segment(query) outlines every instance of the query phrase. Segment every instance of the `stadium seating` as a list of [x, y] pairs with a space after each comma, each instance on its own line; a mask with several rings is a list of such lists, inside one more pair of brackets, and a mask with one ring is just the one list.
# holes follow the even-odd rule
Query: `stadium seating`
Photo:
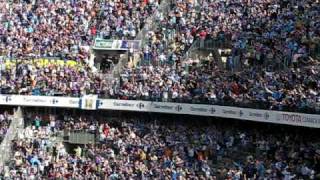
[[[94, 72], [85, 65], [74, 67], [68, 65], [63, 67], [55, 66], [45, 67], [54, 62], [43, 61], [39, 68], [38, 61], [31, 60], [46, 57], [74, 60], [81, 64], [89, 55], [88, 46], [92, 45], [94, 38], [133, 39], [151, 15], [156, 13], [162, 1], [58, 1], [51, 2], [37, 1], [2, 2], [1, 18], [4, 23], [0, 28], [1, 32], [0, 46], [5, 59], [17, 59], [22, 61], [12, 60], [10, 68], [2, 68], [1, 77], [4, 84], [1, 89], [3, 94], [53, 95], [80, 96], [87, 94], [97, 94], [103, 98], [138, 99], [160, 101], [212, 104], [315, 113], [319, 113], [319, 57], [320, 53], [319, 34], [319, 3], [315, 1], [292, 2], [275, 0], [269, 1], [216, 1], [206, 0], [198, 2], [194, 1], [169, 1], [169, 14], [160, 14], [156, 29], [145, 33], [147, 40], [141, 50], [140, 60], [133, 65], [125, 66], [120, 73], [120, 81], [109, 81], [106, 74]], [[216, 50], [227, 47], [229, 52], [225, 59], [226, 67], [222, 67], [218, 55], [198, 58], [191, 58], [185, 54], [199, 41], [199, 48], [204, 49], [208, 41], [214, 41]], [[65, 61], [57, 61], [58, 65]], [[31, 66], [37, 67], [30, 71]]]

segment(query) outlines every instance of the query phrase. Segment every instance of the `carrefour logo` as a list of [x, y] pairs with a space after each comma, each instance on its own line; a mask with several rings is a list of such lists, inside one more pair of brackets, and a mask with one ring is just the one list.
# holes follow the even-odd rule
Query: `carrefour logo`
[[11, 101], [12, 100], [11, 96], [7, 96], [6, 95], [5, 100], [7, 103]]
[[182, 110], [182, 106], [181, 105], [177, 105], [175, 108], [176, 111], [180, 112]]
[[241, 117], [245, 114], [244, 113], [241, 109], [239, 112], [239, 116]]
[[56, 104], [59, 103], [59, 100], [55, 99], [52, 99], [52, 104]]
[[210, 110], [211, 115], [212, 114], [215, 114], [216, 110], [216, 109], [212, 107]]
[[138, 103], [136, 106], [140, 109], [144, 108], [145, 105], [142, 103]]

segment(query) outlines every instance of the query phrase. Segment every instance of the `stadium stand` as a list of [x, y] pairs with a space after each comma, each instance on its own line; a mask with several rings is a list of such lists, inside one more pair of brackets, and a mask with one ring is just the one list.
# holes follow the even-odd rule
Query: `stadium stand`
[[51, 1], [23, 1], [2, 1], [1, 10], [1, 18], [2, 22], [0, 30], [1, 30], [1, 39], [0, 43], [2, 54], [10, 58], [43, 57], [56, 57], [80, 59], [84, 59], [89, 53], [85, 47], [90, 45], [94, 35], [91, 25], [94, 21], [90, 21], [95, 18], [95, 11], [96, 1], [89, 0], [83, 1], [63, 1], [59, 0]]
[[[14, 115], [0, 114], [0, 179], [84, 179], [174, 179], [214, 180], [225, 179], [239, 180], [246, 179], [320, 179], [320, 145], [318, 128], [320, 128], [320, 4], [318, 0], [148, 0], [0, 0], [0, 106], [25, 106], [14, 111]], [[97, 39], [102, 43], [117, 44], [117, 48], [109, 48], [114, 54], [119, 49], [128, 53], [116, 60], [117, 65], [110, 63], [111, 71], [95, 70], [88, 62], [95, 59], [93, 47]], [[126, 44], [131, 40], [139, 44], [137, 49], [120, 46], [119, 42]]]
[[[6, 8], [2, 9], [2, 18], [5, 23], [2, 27], [2, 37], [1, 44], [5, 58], [22, 58], [22, 63], [16, 62], [16, 66], [9, 69], [2, 69], [3, 93], [18, 94], [80, 96], [86, 94], [97, 94], [101, 97], [129, 99], [218, 104], [278, 110], [297, 109], [301, 112], [308, 108], [310, 112], [319, 112], [319, 78], [317, 66], [309, 66], [318, 62], [316, 58], [319, 51], [319, 21], [319, 7], [317, 2], [307, 1], [303, 3], [294, 3], [275, 1], [246, 1], [241, 4], [237, 1], [201, 1], [198, 5], [192, 1], [181, 1], [171, 2], [168, 16], [161, 17], [156, 31], [150, 31], [145, 35], [149, 38], [141, 52], [141, 60], [136, 67], [124, 68], [121, 73], [121, 81], [116, 82], [104, 80], [105, 74], [93, 74], [91, 69], [85, 66], [76, 68], [65, 67], [61, 69], [54, 67], [47, 69], [43, 67], [31, 71], [27, 69], [29, 62], [23, 58], [49, 56], [79, 60], [88, 57], [88, 51], [84, 52], [81, 47], [92, 45], [92, 41], [97, 33], [102, 37], [130, 38], [128, 34], [139, 31], [143, 26], [144, 21], [150, 14], [154, 13], [161, 2], [155, 1], [130, 1], [127, 5], [123, 2], [103, 1], [99, 3], [91, 1], [49, 2], [28, 1], [12, 2], [3, 2]], [[229, 70], [239, 66], [244, 70], [239, 72], [231, 72], [220, 67], [217, 59], [210, 57], [204, 59], [183, 59], [185, 54], [195, 41], [201, 41], [200, 46], [209, 39], [220, 42], [217, 44], [230, 44], [231, 52], [226, 65]], [[286, 67], [284, 71], [269, 71], [264, 64]], [[43, 72], [46, 76], [49, 72], [56, 77], [42, 77]], [[50, 22], [55, 22], [58, 26], [52, 28]], [[45, 38], [44, 41], [37, 40], [36, 36]], [[114, 20], [118, 26], [110, 25]], [[56, 35], [63, 33], [63, 38]], [[42, 30], [50, 29], [49, 33]], [[69, 41], [59, 41], [64, 38]], [[17, 12], [24, 10], [22, 14]]]
[[[203, 120], [202, 123], [193, 121], [191, 117], [181, 120], [177, 119], [173, 122], [169, 117], [161, 117], [157, 122], [137, 118], [137, 115], [126, 115], [121, 118], [106, 118], [95, 115], [91, 117], [87, 115], [76, 116], [68, 115], [62, 116], [44, 115], [32, 113], [26, 115], [28, 124], [25, 130], [19, 134], [20, 139], [15, 140], [12, 147], [15, 153], [9, 168], [1, 173], [3, 178], [26, 178], [35, 179], [39, 178], [52, 179], [62, 178], [73, 179], [150, 179], [158, 178], [163, 179], [240, 179], [244, 178], [267, 179], [314, 179], [319, 176], [319, 138], [310, 131], [309, 135], [303, 134], [304, 129], [286, 129], [286, 131], [279, 131], [278, 127], [270, 126], [258, 126], [250, 124], [232, 124], [221, 121], [214, 123]], [[61, 142], [57, 141], [58, 134], [66, 130], [81, 131], [96, 135], [97, 142], [93, 144], [66, 146]]]

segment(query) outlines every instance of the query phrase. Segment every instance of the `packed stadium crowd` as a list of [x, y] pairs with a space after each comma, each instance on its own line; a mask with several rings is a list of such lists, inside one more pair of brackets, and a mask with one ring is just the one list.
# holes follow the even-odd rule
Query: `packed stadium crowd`
[[[39, 114], [28, 115], [27, 121], [32, 122], [18, 137], [14, 142], [13, 149], [14, 155], [11, 162], [7, 168], [2, 169], [1, 174], [3, 178], [54, 179], [161, 179], [246, 179], [315, 179], [320, 177], [320, 155], [319, 138], [310, 130], [308, 135], [302, 133], [306, 129], [287, 129], [283, 131], [272, 126], [260, 126], [238, 123], [234, 126], [224, 121], [215, 122], [211, 120], [200, 123], [187, 118], [182, 121], [163, 118], [156, 122], [144, 119], [131, 118], [127, 115], [124, 119], [93, 116], [43, 116]], [[97, 143], [88, 145], [76, 145], [75, 149], [66, 147], [63, 143], [52, 140], [62, 131], [74, 129], [96, 134]]]
[[246, 70], [236, 73], [228, 73], [217, 68], [213, 71], [208, 69], [206, 64], [193, 66], [189, 67], [187, 71], [185, 68], [179, 68], [173, 69], [169, 66], [158, 67], [148, 66], [132, 69], [126, 69], [121, 73], [121, 77], [119, 81], [115, 80], [111, 82], [104, 78], [103, 74], [95, 73], [91, 72], [87, 66], [72, 61], [59, 63], [55, 60], [51, 61], [21, 61], [17, 63], [10, 63], [6, 65], [5, 69], [1, 71], [1, 93], [6, 94], [39, 95], [64, 96], [72, 96], [77, 97], [88, 94], [96, 94], [103, 98], [107, 98], [133, 100], [144, 100], [187, 103], [199, 103], [237, 106], [277, 110], [296, 111], [300, 111], [312, 113], [320, 113], [320, 84], [319, 69], [315, 68], [306, 68], [290, 69], [286, 71], [272, 72], [261, 71], [257, 69]]
[[97, 25], [98, 27], [97, 31], [97, 35], [105, 39], [134, 39], [147, 22], [148, 17], [152, 16], [156, 12], [158, 7], [160, 3], [160, 0], [142, 0], [144, 1], [136, 0], [131, 0], [129, 1], [101, 1], [99, 5], [99, 12], [100, 12]]
[[[270, 109], [281, 110], [300, 109], [305, 110], [306, 107], [311, 107], [312, 111], [319, 111], [319, 77], [316, 69], [311, 68], [295, 68], [306, 65], [313, 65], [314, 61], [311, 57], [319, 48], [320, 23], [319, 2], [306, 0], [302, 2], [280, 1], [209, 1], [200, 1], [200, 6], [198, 10], [193, 1], [178, 1], [174, 2], [168, 16], [160, 17], [160, 27], [155, 31], [150, 31], [147, 36], [149, 40], [143, 51], [141, 64], [146, 66], [134, 68], [127, 68], [123, 71], [121, 89], [118, 94], [126, 99], [146, 99], [185, 102], [211, 102], [223, 104], [242, 104], [242, 106], [261, 106]], [[183, 59], [186, 51], [196, 39], [204, 40], [213, 39], [223, 42], [231, 42], [232, 46], [231, 54], [228, 59], [228, 65], [234, 66], [238, 64], [245, 65], [256, 65], [269, 64], [273, 65], [285, 64], [289, 67], [296, 67], [287, 71], [269, 72], [262, 68], [249, 68], [236, 74], [230, 74], [226, 71], [219, 71], [214, 63], [210, 66], [201, 66], [201, 60], [197, 59], [187, 60]]]
[[51, 1], [0, 1], [1, 8], [0, 15], [1, 24], [0, 27], [0, 46], [1, 54], [9, 58], [44, 57], [62, 57], [60, 58], [83, 60], [88, 58], [90, 52], [88, 47], [91, 46], [95, 37], [112, 38], [122, 39], [123, 38], [134, 38], [139, 31], [144, 25], [147, 18], [155, 11], [158, 6], [158, 1], [140, 1], [134, 0], [128, 1], [96, 1], [90, 0], [72, 1], [74, 0], [64, 1], [59, 0]]
[[[295, 1], [262, 0], [258, 1], [240, 1], [236, 0], [220, 1], [202, 0], [197, 4], [193, 1], [171, 1], [168, 14], [157, 14], [157, 9], [162, 1], [153, 1], [149, 0], [141, 1], [57, 1], [5, 1], [1, 2], [0, 18], [2, 22], [0, 26], [0, 45], [2, 53], [7, 57], [16, 58], [52, 56], [77, 60], [87, 58], [89, 54], [89, 47], [96, 36], [117, 39], [133, 39], [146, 22], [148, 17], [154, 14], [158, 15], [158, 28], [149, 31], [146, 35], [147, 41], [141, 51], [141, 61], [140, 66], [123, 68], [119, 81], [107, 81], [105, 74], [93, 73], [91, 69], [85, 65], [70, 66], [58, 65], [51, 63], [41, 66], [27, 59], [5, 68], [1, 68], [2, 93], [7, 94], [49, 95], [80, 96], [86, 94], [97, 94], [101, 97], [128, 99], [139, 99], [163, 101], [206, 103], [252, 107], [279, 110], [297, 110], [318, 113], [320, 100], [319, 89], [320, 85], [318, 69], [314, 67], [303, 67], [316, 61], [314, 55], [319, 49], [319, 2], [311, 0]], [[184, 54], [197, 38], [203, 41], [210, 39], [214, 39], [231, 45], [231, 55], [227, 58], [230, 66], [251, 64], [248, 69], [243, 66], [242, 71], [235, 73], [230, 72], [217, 66], [215, 59], [211, 59], [207, 65], [200, 59], [184, 60]], [[269, 72], [261, 64], [281, 64], [286, 63], [289, 68], [283, 71]]]
[[204, 67], [196, 67], [188, 72], [183, 69], [172, 69], [168, 66], [163, 68], [151, 66], [133, 70], [127, 70], [122, 76], [121, 88], [118, 92], [121, 99], [141, 99], [157, 101], [190, 102], [188, 103], [206, 103], [215, 104], [244, 106], [280, 110], [296, 109], [301, 110], [311, 109], [315, 112], [319, 112], [320, 104], [319, 88], [320, 83], [319, 70], [313, 69], [300, 69], [277, 72], [266, 72], [256, 69], [248, 70], [233, 74], [218, 70], [214, 71], [208, 70]]
[[0, 31], [1, 38], [0, 43], [2, 54], [10, 58], [42, 57], [45, 56], [51, 57], [74, 58], [84, 59], [89, 53], [87, 46], [89, 46], [94, 37], [94, 29], [93, 31], [96, 13], [95, 14], [96, 1], [90, 0], [82, 1], [63, 1], [59, 0], [51, 1], [1, 1], [1, 5], [0, 20], [1, 20]]
[[[203, 40], [208, 39], [218, 39], [222, 42], [230, 42], [232, 46], [232, 53], [230, 58], [234, 63], [238, 63], [248, 61], [255, 61], [251, 64], [262, 64], [266, 62], [279, 63], [286, 61], [288, 65], [297, 63], [303, 59], [309, 60], [308, 56], [315, 54], [319, 37], [319, 15], [319, 2], [310, 0], [305, 0], [300, 2], [271, 0], [273, 1], [240, 1], [236, 0], [224, 1], [215, 1], [205, 0], [200, 2], [200, 7], [196, 6], [193, 1], [178, 1], [174, 2], [168, 16], [162, 17], [161, 26], [154, 32], [150, 32], [150, 39], [149, 46], [145, 48], [144, 57], [148, 60], [158, 61], [162, 59], [166, 61], [174, 61], [184, 56], [183, 50], [187, 47], [191, 45], [194, 39], [199, 38]], [[162, 48], [163, 44], [169, 44], [167, 49]], [[160, 58], [163, 54], [164, 53], [166, 58]]]
[[102, 94], [101, 91], [109, 87], [104, 79], [102, 74], [93, 73], [87, 65], [80, 64], [74, 61], [62, 61], [43, 59], [39, 59], [33, 61], [25, 60], [14, 63], [7, 63], [1, 73], [2, 80], [1, 85], [1, 90], [3, 94], [15, 94], [56, 96], [74, 96], [78, 97], [87, 94]]
[[[40, 0], [14, 0], [12, 1], [0, 1], [0, 84], [1, 94], [12, 94], [52, 96], [69, 96], [78, 97], [89, 94], [96, 94], [103, 98], [226, 105], [320, 114], [320, 70], [319, 65], [320, 43], [320, 0], [303, 0], [299, 1], [281, 0], [187, 0], [167, 1], [169, 9], [162, 14], [158, 12], [162, 0], [116, 0], [54, 0], [50, 1]], [[286, 179], [320, 179], [320, 141], [317, 133], [312, 130], [305, 134], [306, 129], [283, 129], [271, 125], [260, 127], [249, 123], [232, 125], [224, 120], [217, 123], [193, 121], [173, 121], [173, 116], [150, 122], [143, 117], [109, 119], [104, 116], [61, 116], [26, 113], [27, 127], [19, 133], [12, 146], [13, 155], [8, 166], [0, 167], [0, 179], [195, 179]], [[155, 16], [157, 29], [146, 28], [145, 41], [140, 51], [139, 63], [122, 67], [119, 78], [108, 80], [106, 74], [94, 71], [84, 62], [90, 57], [90, 47], [96, 37], [107, 39], [135, 39], [142, 28], [149, 24], [151, 16]], [[202, 48], [206, 40], [216, 42], [216, 48], [231, 48], [224, 68], [220, 66], [216, 57], [196, 58], [186, 58], [186, 53], [197, 40]], [[78, 146], [74, 149], [57, 140], [62, 132], [75, 130], [95, 134], [96, 143]], [[12, 117], [4, 112], [0, 117], [0, 142], [6, 136]], [[270, 71], [266, 65], [287, 68]], [[51, 60], [46, 57], [54, 57], [60, 60]]]

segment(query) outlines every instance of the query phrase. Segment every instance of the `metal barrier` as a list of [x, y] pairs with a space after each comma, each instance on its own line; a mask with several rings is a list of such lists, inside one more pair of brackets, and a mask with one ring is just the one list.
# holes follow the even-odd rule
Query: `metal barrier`
[[0, 56], [0, 60], [2, 65], [5, 61], [8, 61], [14, 63], [18, 63], [26, 61], [30, 61], [34, 63], [35, 62], [39, 62], [43, 60], [44, 61], [51, 62], [55, 62], [60, 61], [66, 63], [80, 64], [77, 60], [71, 59], [66, 59], [59, 57], [33, 57], [35, 58], [27, 57], [15, 58], [4, 56]]
[[67, 61], [69, 60], [74, 61], [78, 61], [76, 60], [78, 59], [69, 57], [61, 56], [28, 56], [14, 57], [10, 57], [3, 55], [1, 56], [0, 54], [0, 57], [4, 60], [20, 61], [23, 60], [35, 60], [40, 59], [57, 60], [63, 60]]
[[[211, 38], [204, 40], [199, 39], [195, 40], [191, 47], [189, 49], [185, 54], [183, 58], [184, 59], [186, 59], [194, 57], [196, 55], [194, 54], [197, 50], [204, 51], [215, 51], [218, 49], [232, 49], [233, 47], [231, 40], [227, 38], [222, 38], [216, 37], [218, 38]], [[290, 65], [288, 58], [283, 56], [283, 54], [276, 54], [276, 56], [272, 59], [265, 59], [264, 63], [259, 65], [265, 68], [269, 71], [277, 71], [285, 69], [291, 66], [292, 66], [292, 62]], [[313, 45], [309, 52], [309, 57], [313, 58], [313, 60], [318, 61], [319, 64], [320, 62], [320, 43], [313, 43]], [[236, 60], [234, 60], [233, 65], [233, 70], [241, 70], [246, 67], [250, 68], [249, 64], [244, 64], [244, 59], [239, 58]], [[253, 62], [253, 65], [258, 64], [255, 62]], [[240, 50], [239, 52], [243, 53], [244, 51]], [[240, 55], [237, 56], [241, 57]]]
[[320, 39], [318, 42], [314, 44], [314, 47], [310, 53], [313, 58], [319, 58], [318, 60], [320, 61]]
[[[161, 16], [161, 14], [165, 14], [169, 11], [171, 3], [171, 0], [162, 0], [156, 12], [150, 17], [146, 20], [146, 22], [144, 26], [138, 33], [135, 39], [136, 40], [141, 40], [141, 47], [144, 47], [146, 43], [148, 40], [146, 35], [149, 31], [153, 31], [157, 28], [160, 27], [159, 16]], [[114, 67], [113, 72], [113, 76], [119, 76], [122, 67], [128, 63], [128, 54], [124, 54], [120, 59], [117, 65]], [[137, 60], [140, 61], [140, 60], [141, 59]]]
[[197, 38], [199, 39], [194, 40], [193, 44], [190, 47], [185, 53], [182, 59], [182, 60], [186, 60], [191, 59], [202, 57], [202, 55], [207, 53], [208, 55], [211, 54], [210, 56], [212, 56], [216, 62], [219, 67], [223, 69], [225, 68], [225, 65], [223, 63], [222, 57], [219, 51], [224, 49], [226, 48], [230, 48], [231, 44], [228, 40], [228, 43], [224, 43], [219, 39], [209, 39], [205, 40], [201, 39]]
[[200, 40], [198, 39], [196, 40], [195, 40], [191, 46], [187, 51], [182, 59], [185, 60], [191, 58], [192, 58], [193, 54], [194, 56], [194, 51], [195, 51], [199, 50], [200, 46]]
[[136, 38], [137, 39], [142, 41], [142, 46], [144, 46], [147, 41], [145, 34], [146, 35], [151, 29], [151, 31], [156, 29], [160, 25], [159, 16], [161, 16], [166, 14], [169, 12], [171, 3], [171, 0], [163, 0], [157, 9], [157, 12], [151, 16], [151, 17], [147, 19], [147, 22], [143, 28], [144, 29], [141, 29]]
[[95, 134], [90, 132], [84, 131], [78, 130], [80, 131], [74, 131], [64, 132], [63, 139], [64, 142], [72, 144], [95, 144]]
[[19, 107], [15, 112], [9, 128], [5, 137], [1, 143], [0, 148], [1, 153], [0, 154], [0, 166], [3, 167], [13, 154], [13, 153], [11, 150], [12, 141], [16, 138], [17, 134], [23, 130], [24, 126], [24, 122], [21, 108]]

